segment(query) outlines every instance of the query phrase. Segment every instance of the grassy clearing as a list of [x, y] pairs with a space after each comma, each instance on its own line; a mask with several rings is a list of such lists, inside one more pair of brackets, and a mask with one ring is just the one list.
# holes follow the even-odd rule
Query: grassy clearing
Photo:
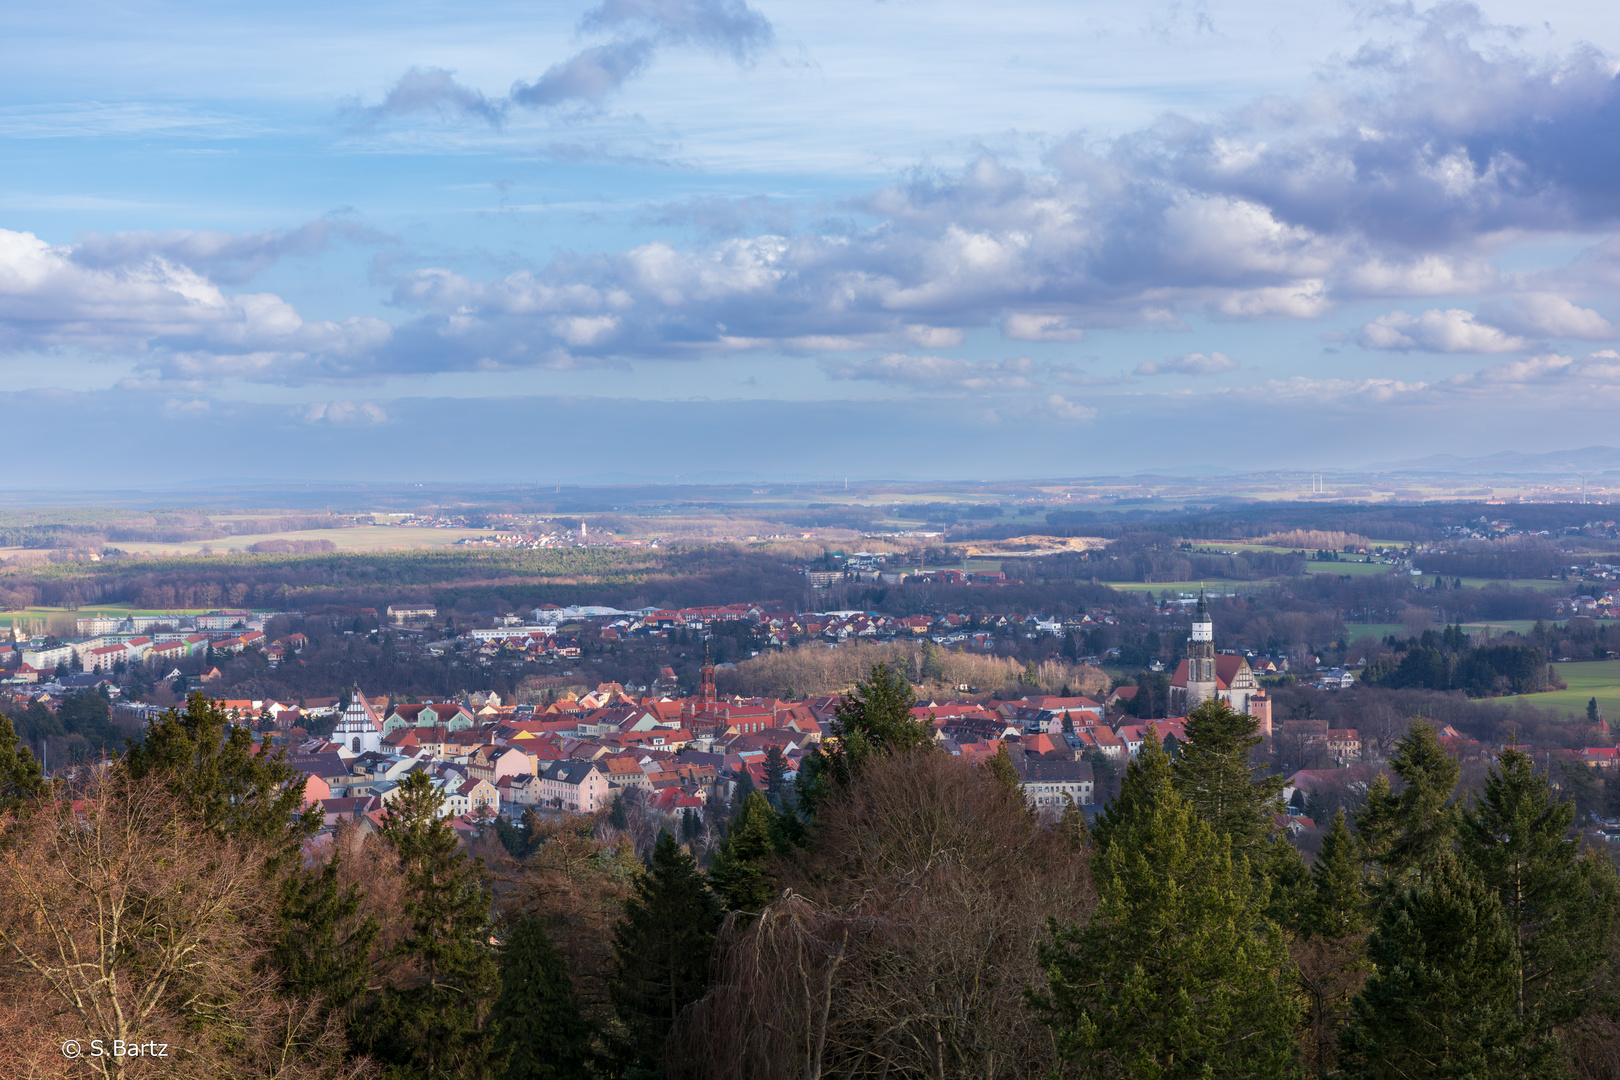
[[1595, 696], [1605, 718], [1620, 718], [1620, 660], [1562, 663], [1554, 665], [1556, 672], [1567, 685], [1567, 689], [1522, 696], [1489, 699], [1507, 704], [1522, 702], [1544, 709], [1564, 710], [1583, 717], [1588, 701]]
[[1406, 628], [1400, 624], [1346, 624], [1345, 631], [1347, 640], [1352, 641], [1368, 638], [1380, 640], [1392, 634], [1400, 635], [1404, 638], [1407, 634]]

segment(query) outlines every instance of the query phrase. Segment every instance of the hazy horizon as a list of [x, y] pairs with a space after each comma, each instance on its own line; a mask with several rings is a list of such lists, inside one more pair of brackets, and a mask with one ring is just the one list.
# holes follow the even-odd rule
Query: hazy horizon
[[0, 396], [17, 486], [83, 490], [256, 474], [382, 481], [838, 474], [943, 479], [1116, 475], [1159, 470], [1354, 469], [1442, 454], [1542, 453], [1601, 443], [1620, 390], [1616, 166], [1620, 166], [1620, 24], [1596, 1], [1535, 8], [1521, 0], [1393, 6], [1348, 0], [1286, 8], [1249, 1], [1003, 5], [610, 0], [569, 5], [196, 7], [162, 0], [137, 11], [82, 2], [3, 16], [14, 51], [0, 123]]

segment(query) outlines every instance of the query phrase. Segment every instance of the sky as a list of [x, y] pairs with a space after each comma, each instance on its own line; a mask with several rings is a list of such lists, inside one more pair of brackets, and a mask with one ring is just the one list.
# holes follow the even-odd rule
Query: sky
[[1178, 469], [1335, 469], [1437, 453], [1544, 451], [1607, 443], [1620, 397], [1620, 30], [1610, 0], [1454, 3], [1058, 0], [650, 0], [241, 4], [70, 0], [0, 11], [9, 55], [0, 82], [0, 410], [14, 488], [101, 488], [237, 476], [308, 480], [669, 480], [700, 476], [1015, 479]]

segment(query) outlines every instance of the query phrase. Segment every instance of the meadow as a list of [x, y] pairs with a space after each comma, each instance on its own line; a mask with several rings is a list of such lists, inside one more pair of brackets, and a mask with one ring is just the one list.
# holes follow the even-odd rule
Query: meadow
[[1596, 697], [1603, 717], [1620, 720], [1620, 660], [1559, 663], [1553, 665], [1558, 676], [1567, 685], [1566, 689], [1490, 700], [1506, 704], [1522, 702], [1538, 708], [1564, 710], [1583, 717], [1590, 699]]

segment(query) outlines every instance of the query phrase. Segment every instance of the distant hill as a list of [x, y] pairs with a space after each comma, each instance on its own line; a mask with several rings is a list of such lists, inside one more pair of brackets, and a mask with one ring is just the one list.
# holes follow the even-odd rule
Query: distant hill
[[1368, 466], [1369, 471], [1380, 472], [1435, 473], [1472, 475], [1502, 475], [1596, 473], [1607, 471], [1620, 471], [1620, 447], [1592, 446], [1585, 448], [1536, 454], [1513, 451], [1506, 451], [1482, 457], [1464, 457], [1448, 454], [1437, 454], [1418, 459], [1378, 463]]

